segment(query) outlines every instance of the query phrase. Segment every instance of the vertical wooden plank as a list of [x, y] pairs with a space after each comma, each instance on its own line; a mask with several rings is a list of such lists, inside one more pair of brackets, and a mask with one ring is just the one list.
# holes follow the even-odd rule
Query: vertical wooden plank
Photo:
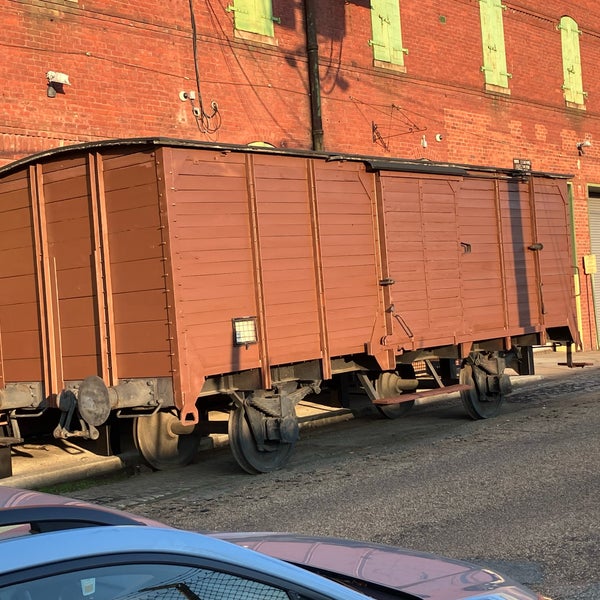
[[111, 375], [112, 371], [109, 367], [109, 339], [107, 322], [108, 316], [107, 312], [103, 252], [102, 227], [100, 220], [100, 203], [98, 189], [98, 178], [96, 156], [90, 152], [88, 156], [88, 169], [90, 184], [91, 206], [93, 229], [93, 238], [94, 248], [93, 252], [96, 305], [99, 332], [98, 339], [100, 347], [101, 377], [108, 385], [114, 385]]
[[57, 394], [63, 386], [59, 372], [56, 340], [59, 331], [55, 322], [56, 318], [53, 300], [52, 285], [53, 277], [48, 247], [47, 226], [43, 188], [43, 177], [42, 166], [38, 164], [30, 167], [29, 171], [30, 177], [32, 218], [34, 230], [34, 239], [39, 300], [40, 329], [42, 336], [42, 352], [45, 396]]
[[2, 340], [2, 331], [0, 327], [0, 388], [3, 388], [5, 386], [4, 365], [3, 351]]
[[[198, 422], [198, 416], [196, 408], [196, 400], [198, 393], [202, 388], [201, 384], [188, 385], [190, 392], [182, 393], [182, 378], [180, 358], [182, 353], [178, 351], [179, 340], [177, 335], [175, 294], [173, 282], [173, 259], [169, 242], [169, 232], [167, 176], [173, 174], [173, 152], [171, 148], [161, 147], [156, 150], [154, 161], [156, 176], [158, 208], [160, 226], [160, 245], [162, 250], [163, 280], [165, 299], [165, 308], [167, 316], [167, 334], [169, 346], [170, 372], [173, 384], [173, 395], [177, 406], [182, 409], [182, 416], [190, 423], [188, 407], [193, 407], [194, 422]], [[200, 368], [195, 364], [195, 373], [200, 373]], [[203, 380], [202, 376], [196, 376]]]
[[116, 341], [112, 278], [110, 267], [111, 263], [109, 237], [109, 230], [107, 220], [107, 210], [104, 180], [103, 157], [98, 152], [95, 157], [95, 176], [97, 187], [98, 215], [100, 228], [100, 244], [102, 263], [102, 273], [104, 285], [103, 289], [105, 300], [106, 322], [106, 342], [108, 358], [108, 385], [117, 385], [119, 381], [117, 354], [115, 346]]
[[261, 248], [258, 219], [258, 212], [254, 166], [254, 157], [249, 152], [246, 156], [246, 175], [247, 179], [251, 242], [254, 270], [257, 311], [257, 326], [258, 330], [261, 368], [263, 388], [270, 389], [272, 385], [269, 356], [264, 289], [262, 266]]
[[63, 349], [62, 344], [60, 313], [60, 307], [58, 283], [58, 274], [56, 258], [51, 256], [50, 262], [51, 274], [49, 287], [51, 296], [50, 301], [54, 308], [53, 319], [53, 325], [54, 335], [53, 339], [55, 364], [54, 388], [51, 393], [58, 394], [64, 387]]
[[317, 200], [318, 196], [316, 184], [315, 169], [314, 160], [307, 159], [307, 173], [309, 185], [309, 195], [313, 248], [315, 274], [315, 278], [318, 300], [317, 304], [320, 339], [322, 358], [322, 373], [324, 379], [331, 379], [332, 375], [331, 362], [329, 352], [329, 339], [327, 325], [327, 318], [326, 299], [324, 287], [323, 265], [322, 258], [318, 208], [318, 204]]
[[375, 357], [382, 369], [387, 370], [396, 369], [395, 349], [385, 346], [389, 336], [394, 334], [393, 320], [394, 316], [394, 309], [391, 292], [392, 282], [389, 265], [383, 197], [380, 174], [375, 175], [362, 173], [361, 177], [364, 187], [368, 192], [368, 185], [373, 183], [375, 177], [375, 188], [372, 192], [372, 212], [374, 241], [376, 250], [375, 254], [378, 283], [378, 306], [376, 318], [369, 346], [369, 353]]
[[198, 423], [199, 417], [196, 407], [196, 400], [204, 380], [200, 365], [187, 365], [186, 375], [181, 371], [187, 359], [187, 350], [178, 335], [176, 303], [174, 281], [172, 247], [170, 241], [168, 195], [167, 176], [172, 181], [173, 171], [173, 149], [166, 147], [160, 147], [155, 154], [155, 167], [160, 228], [160, 244], [162, 252], [163, 277], [167, 323], [167, 332], [169, 344], [170, 372], [172, 380], [173, 392], [176, 406], [180, 408], [182, 417], [187, 423]]
[[542, 329], [542, 336], [545, 329], [545, 316], [546, 311], [544, 306], [543, 289], [543, 284], [541, 270], [539, 251], [532, 250], [533, 244], [539, 243], [538, 234], [534, 185], [534, 178], [530, 177], [528, 183], [528, 200], [530, 208], [530, 213], [532, 237], [532, 246], [527, 248], [525, 252], [532, 252], [534, 264], [537, 293], [538, 315], [538, 322]]
[[496, 178], [494, 181], [494, 203], [496, 212], [497, 230], [497, 241], [500, 252], [499, 253], [500, 270], [501, 274], [503, 313], [504, 327], [507, 331], [509, 328], [508, 295], [506, 281], [507, 283], [504, 242], [502, 214], [498, 181]]
[[42, 236], [40, 228], [39, 203], [37, 185], [38, 180], [35, 166], [29, 166], [29, 173], [30, 195], [30, 204], [32, 217], [33, 239], [34, 248], [36, 277], [38, 300], [38, 310], [40, 326], [41, 342], [41, 351], [43, 378], [43, 385], [46, 395], [51, 386], [49, 364], [48, 324], [47, 305], [45, 300], [44, 289], [45, 289], [43, 271], [41, 264], [43, 254], [42, 245]]

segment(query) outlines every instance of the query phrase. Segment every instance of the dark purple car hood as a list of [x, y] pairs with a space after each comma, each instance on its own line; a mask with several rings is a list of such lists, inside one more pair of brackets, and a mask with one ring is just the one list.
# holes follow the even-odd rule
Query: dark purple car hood
[[290, 534], [262, 533], [218, 533], [217, 537], [291, 563], [332, 574], [336, 574], [397, 590], [418, 598], [433, 600], [538, 600], [542, 597], [499, 573], [465, 562], [390, 546], [333, 538], [310, 537]]

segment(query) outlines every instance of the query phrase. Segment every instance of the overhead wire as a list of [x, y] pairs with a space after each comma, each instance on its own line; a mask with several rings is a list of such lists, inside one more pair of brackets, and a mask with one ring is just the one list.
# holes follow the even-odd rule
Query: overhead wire
[[207, 113], [204, 108], [204, 104], [202, 99], [201, 84], [198, 55], [197, 30], [193, 0], [189, 0], [190, 16], [192, 35], [192, 45], [195, 75], [198, 98], [198, 111], [193, 104], [193, 100], [191, 100], [194, 117], [201, 132], [211, 134], [216, 132], [221, 127], [222, 121], [217, 102], [213, 100], [210, 105], [211, 112]]

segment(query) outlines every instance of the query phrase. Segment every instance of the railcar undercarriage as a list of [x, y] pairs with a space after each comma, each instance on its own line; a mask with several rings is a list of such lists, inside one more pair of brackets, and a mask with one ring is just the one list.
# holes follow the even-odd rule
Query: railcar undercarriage
[[[127, 381], [109, 389], [98, 376], [91, 376], [80, 382], [74, 382], [59, 395], [55, 405], [60, 411], [60, 420], [54, 431], [55, 438], [75, 438], [98, 439], [98, 428], [106, 423], [110, 415], [133, 420], [133, 440], [143, 459], [154, 469], [162, 470], [184, 466], [196, 458], [202, 436], [227, 433], [232, 454], [241, 468], [252, 474], [268, 472], [284, 467], [301, 433], [296, 408], [303, 399], [321, 394], [324, 404], [335, 404], [348, 409], [359, 417], [367, 408], [389, 419], [396, 419], [407, 414], [418, 399], [458, 393], [468, 416], [474, 419], [492, 418], [499, 413], [504, 397], [511, 391], [510, 378], [505, 372], [508, 366], [521, 375], [533, 372], [529, 347], [518, 347], [508, 351], [474, 349], [463, 359], [456, 358], [457, 349], [448, 348], [410, 353], [400, 356], [402, 360], [393, 371], [379, 371], [371, 357], [365, 356], [338, 359], [333, 379], [324, 383], [315, 377], [320, 373], [317, 361], [273, 369], [275, 385], [269, 390], [238, 388], [257, 379], [250, 373], [234, 374], [209, 380], [198, 400], [201, 418], [198, 424], [190, 425], [180, 420], [168, 379], [150, 379]], [[16, 413], [12, 410], [6, 423], [14, 443], [21, 442]], [[23, 389], [9, 396], [4, 392], [4, 407], [12, 399], [13, 405], [23, 398]], [[213, 416], [229, 414], [227, 420]]]

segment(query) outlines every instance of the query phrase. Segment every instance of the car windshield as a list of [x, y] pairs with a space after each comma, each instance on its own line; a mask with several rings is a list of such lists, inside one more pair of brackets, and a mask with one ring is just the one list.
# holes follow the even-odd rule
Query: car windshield
[[250, 579], [214, 570], [171, 564], [119, 564], [49, 575], [1, 588], [0, 593], [0, 600], [151, 600], [155, 599], [168, 600], [195, 599], [209, 600], [289, 600], [290, 596], [285, 590]]

